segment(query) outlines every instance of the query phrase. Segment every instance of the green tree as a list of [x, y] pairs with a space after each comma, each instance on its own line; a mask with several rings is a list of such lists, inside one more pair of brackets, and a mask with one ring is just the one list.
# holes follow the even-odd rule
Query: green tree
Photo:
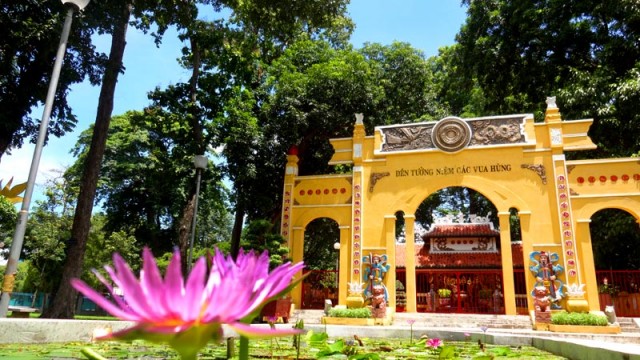
[[[186, 202], [188, 189], [193, 185], [195, 177], [190, 155], [182, 145], [189, 141], [189, 133], [180, 127], [179, 115], [152, 110], [144, 112], [130, 112], [113, 118], [109, 133], [97, 188], [97, 198], [105, 213], [104, 228], [107, 233], [123, 231], [128, 234], [131, 230], [140, 246], [149, 246], [159, 253], [170, 252], [177, 243], [181, 212]], [[215, 167], [203, 172], [198, 221], [200, 229], [208, 228], [203, 224], [211, 224], [214, 231], [219, 230], [220, 234], [212, 234], [208, 231], [201, 231], [202, 242], [218, 241], [228, 230], [227, 196], [219, 174], [214, 173]], [[89, 128], [82, 133], [73, 152], [79, 158], [67, 172], [69, 178], [78, 179], [80, 166], [88, 151], [89, 139], [93, 129]]]
[[242, 245], [245, 250], [253, 250], [261, 253], [265, 251], [269, 252], [270, 262], [270, 268], [274, 268], [284, 263], [287, 259], [289, 251], [285, 239], [277, 232], [273, 232], [273, 224], [269, 221], [263, 219], [252, 221], [247, 225], [243, 234], [243, 238]]
[[[40, 0], [27, 0], [18, 2], [3, 0], [0, 4], [0, 20], [3, 35], [0, 39], [0, 158], [14, 148], [20, 148], [25, 140], [35, 141], [39, 127], [38, 119], [32, 118], [31, 111], [35, 106], [43, 104], [48, 90], [50, 77], [60, 38], [61, 30], [67, 11], [60, 2]], [[96, 32], [96, 28], [91, 26], [91, 19], [81, 15], [76, 15], [69, 39], [65, 59], [65, 64], [62, 68], [49, 125], [48, 134], [59, 137], [73, 129], [77, 121], [67, 102], [66, 97], [72, 85], [88, 79], [91, 83], [96, 84], [101, 73], [100, 63], [104, 61], [104, 55], [96, 53], [90, 37]]]
[[18, 213], [15, 207], [15, 205], [10, 202], [4, 197], [0, 195], [0, 243], [3, 246], [0, 246], [0, 253], [3, 258], [5, 257], [5, 249], [8, 251], [10, 243], [11, 243], [16, 224]]
[[80, 183], [80, 190], [76, 207], [66, 259], [60, 285], [55, 292], [53, 305], [42, 313], [42, 317], [63, 318], [72, 318], [74, 311], [75, 290], [71, 287], [71, 279], [80, 277], [85, 253], [87, 240], [90, 230], [91, 218], [100, 166], [105, 147], [107, 133], [113, 108], [115, 87], [122, 67], [122, 61], [126, 44], [126, 35], [133, 6], [131, 1], [125, 1], [113, 7], [113, 24], [109, 29], [112, 36], [111, 48], [102, 80], [97, 112], [91, 144], [83, 166], [83, 173]]
[[97, 214], [92, 217], [92, 227], [87, 245], [86, 256], [81, 279], [94, 288], [100, 288], [101, 284], [92, 271], [97, 270], [105, 274], [104, 267], [106, 265], [113, 267], [113, 254], [116, 253], [120, 254], [132, 268], [134, 271], [140, 269], [140, 249], [131, 230], [126, 229], [110, 232], [105, 229], [106, 217], [104, 214]]
[[636, 270], [640, 269], [640, 233], [636, 219], [628, 213], [622, 210], [616, 209], [604, 209], [595, 213], [591, 218], [590, 229], [596, 269], [601, 270], [622, 270], [629, 269]]
[[635, 0], [624, 0], [616, 2], [580, 1], [554, 1], [542, 0], [523, 2], [491, 0], [487, 1], [463, 1], [468, 7], [468, 18], [457, 38], [459, 45], [454, 48], [455, 55], [450, 56], [450, 67], [460, 74], [455, 77], [468, 79], [467, 85], [458, 89], [463, 92], [471, 92], [476, 80], [484, 97], [483, 114], [534, 112], [538, 121], [542, 118], [545, 96], [557, 95], [564, 118], [571, 119], [594, 117], [594, 123], [589, 134], [599, 147], [598, 152], [590, 152], [590, 156], [626, 156], [639, 153], [640, 147], [637, 134], [639, 130], [640, 70], [640, 46], [637, 41], [640, 31], [640, 8]]
[[28, 264], [24, 282], [23, 291], [51, 293], [59, 284], [63, 263], [71, 229], [73, 208], [78, 191], [64, 177], [59, 175], [47, 181], [44, 191], [45, 199], [37, 202], [26, 231], [23, 250], [25, 259]]
[[[258, 90], [264, 79], [265, 66], [280, 55], [288, 46], [301, 36], [327, 39], [335, 43], [344, 42], [352, 22], [344, 17], [346, 0], [327, 0], [302, 3], [259, 1], [250, 1], [225, 3], [231, 11], [229, 18], [209, 23], [199, 22], [197, 26], [193, 26], [185, 37], [189, 38], [191, 48], [185, 49], [183, 64], [192, 70], [192, 77], [189, 85], [185, 84], [175, 87], [186, 89], [177, 98], [182, 99], [177, 103], [164, 95], [164, 102], [156, 101], [155, 105], [173, 111], [184, 107], [179, 102], [191, 104], [188, 111], [180, 110], [193, 121], [184, 127], [192, 132], [196, 141], [191, 142], [189, 147], [195, 155], [208, 147], [221, 148], [226, 160], [223, 169], [234, 185], [235, 220], [232, 235], [232, 254], [238, 254], [241, 230], [250, 199], [252, 183], [257, 181], [256, 172], [252, 172], [257, 145], [262, 143], [260, 137], [255, 131], [259, 105], [264, 94]], [[189, 203], [183, 212], [182, 223], [187, 224], [193, 215]]]
[[317, 270], [335, 269], [336, 265], [336, 261], [339, 254], [332, 245], [340, 240], [340, 231], [338, 225], [334, 220], [326, 218], [320, 218], [314, 220], [308, 224], [305, 231], [304, 248], [304, 261], [306, 269]]

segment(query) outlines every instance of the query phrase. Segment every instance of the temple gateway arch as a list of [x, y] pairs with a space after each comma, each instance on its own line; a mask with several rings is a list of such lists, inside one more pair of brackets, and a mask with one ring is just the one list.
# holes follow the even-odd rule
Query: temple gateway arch
[[[289, 154], [284, 177], [281, 234], [286, 238], [293, 262], [303, 261], [304, 230], [316, 218], [329, 218], [336, 221], [340, 229], [339, 304], [346, 304], [348, 283], [364, 282], [364, 257], [374, 254], [385, 257], [390, 268], [383, 281], [389, 292], [389, 306], [395, 306], [396, 212], [404, 212], [407, 249], [414, 249], [415, 210], [427, 196], [441, 189], [456, 186], [471, 188], [479, 192], [495, 205], [498, 212], [502, 269], [513, 268], [510, 238], [510, 209], [517, 208], [520, 221], [527, 293], [534, 290], [545, 273], [545, 261], [553, 262], [548, 269], [562, 269], [555, 276], [565, 292], [570, 291], [590, 310], [600, 310], [589, 225], [591, 216], [600, 209], [615, 208], [625, 210], [638, 219], [640, 215], [640, 167], [638, 159], [626, 158], [568, 161], [565, 152], [592, 149], [596, 147], [587, 134], [593, 119], [564, 121], [553, 98], [548, 98], [544, 122], [535, 123], [532, 113], [464, 119], [451, 116], [438, 121], [375, 127], [374, 134], [366, 135], [361, 115], [357, 114], [352, 137], [329, 140], [335, 150], [329, 164], [347, 164], [352, 166], [352, 174], [298, 176], [298, 157], [293, 151]], [[406, 311], [416, 312], [416, 262], [414, 256], [405, 256]], [[513, 272], [503, 271], [504, 312], [510, 315], [517, 314]], [[291, 292], [296, 307], [301, 305], [301, 285]], [[562, 308], [568, 306], [566, 296], [555, 304]], [[541, 268], [540, 275], [528, 270]], [[529, 300], [529, 310], [533, 310], [533, 302]]]

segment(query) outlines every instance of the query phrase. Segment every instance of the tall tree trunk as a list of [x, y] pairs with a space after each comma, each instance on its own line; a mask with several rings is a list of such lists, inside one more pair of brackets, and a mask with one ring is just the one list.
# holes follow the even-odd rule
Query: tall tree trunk
[[101, 164], [106, 145], [107, 136], [113, 109], [114, 94], [118, 76], [122, 67], [122, 61], [126, 43], [126, 35], [129, 19], [132, 9], [132, 4], [128, 1], [123, 7], [119, 23], [115, 24], [109, 58], [104, 74], [92, 139], [90, 147], [84, 167], [79, 196], [75, 212], [70, 241], [67, 245], [65, 263], [63, 268], [61, 282], [54, 296], [52, 305], [48, 310], [44, 311], [42, 317], [53, 318], [73, 318], [76, 302], [76, 292], [70, 284], [70, 280], [81, 276], [85, 253], [91, 222], [91, 217]]
[[[200, 122], [200, 113], [197, 101], [197, 93], [201, 62], [200, 48], [196, 39], [196, 34], [193, 33], [189, 36], [192, 55], [192, 75], [190, 80], [188, 112], [189, 112], [195, 151], [194, 155], [204, 155], [204, 147], [202, 129]], [[186, 274], [189, 267], [188, 262], [188, 255], [191, 235], [191, 225], [194, 220], [195, 212], [196, 189], [195, 186], [190, 186], [189, 196], [182, 213], [179, 230], [179, 246], [181, 254], [183, 274]]]
[[242, 194], [240, 194], [240, 189], [236, 185], [236, 205], [234, 223], [232, 230], [231, 237], [231, 242], [230, 253], [233, 259], [237, 259], [239, 253], [242, 230], [244, 222], [245, 210], [244, 203], [240, 198]]

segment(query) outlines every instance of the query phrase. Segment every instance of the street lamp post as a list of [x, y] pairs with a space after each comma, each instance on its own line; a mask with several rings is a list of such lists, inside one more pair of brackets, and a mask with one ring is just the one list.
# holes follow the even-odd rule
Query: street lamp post
[[204, 155], [196, 155], [193, 160], [196, 171], [196, 190], [194, 202], [194, 210], [192, 222], [191, 227], [191, 233], [188, 256], [187, 267], [190, 271], [192, 265], [193, 251], [194, 242], [196, 231], [196, 225], [198, 206], [199, 194], [200, 190], [201, 174], [202, 170], [206, 169], [208, 161]]
[[19, 259], [22, 249], [29, 209], [43, 147], [47, 132], [54, 98], [57, 88], [60, 73], [66, 49], [67, 42], [72, 22], [74, 12], [83, 10], [88, 4], [90, 0], [61, 0], [63, 4], [67, 9], [67, 14], [65, 20], [46, 98], [37, 140], [32, 160], [26, 188], [21, 207], [18, 217], [2, 284], [2, 293], [0, 297], [0, 317], [6, 317], [9, 304], [10, 296], [13, 291], [15, 276]]

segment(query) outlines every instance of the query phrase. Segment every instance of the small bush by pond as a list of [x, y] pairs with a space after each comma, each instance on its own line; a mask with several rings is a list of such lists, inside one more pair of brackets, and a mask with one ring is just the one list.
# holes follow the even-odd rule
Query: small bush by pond
[[371, 318], [372, 316], [371, 310], [367, 307], [359, 308], [351, 308], [353, 309], [345, 308], [340, 308], [336, 307], [330, 309], [328, 315], [331, 317], [355, 318]]
[[[409, 339], [370, 339], [357, 337], [329, 339], [325, 333], [314, 333], [310, 331], [304, 336], [298, 353], [292, 337], [281, 338], [270, 340], [251, 340], [249, 349], [250, 359], [370, 359], [477, 359], [543, 359], [554, 360], [567, 359], [532, 347], [493, 345], [469, 341], [450, 341], [438, 339], [424, 339], [410, 343]], [[147, 360], [178, 359], [178, 354], [168, 346], [149, 343], [141, 340], [130, 343], [115, 342], [50, 344], [0, 344], [0, 354], [6, 359], [87, 359], [82, 353], [82, 348], [88, 348], [108, 359], [143, 359]], [[227, 344], [211, 344], [205, 347], [197, 359], [232, 359], [237, 358], [238, 339], [231, 342], [236, 350], [235, 356], [227, 357]]]
[[552, 314], [551, 319], [552, 323], [556, 325], [571, 325], [594, 326], [608, 326], [608, 321], [606, 315], [600, 315], [591, 313], [587, 313], [569, 312], [563, 311], [556, 313]]

